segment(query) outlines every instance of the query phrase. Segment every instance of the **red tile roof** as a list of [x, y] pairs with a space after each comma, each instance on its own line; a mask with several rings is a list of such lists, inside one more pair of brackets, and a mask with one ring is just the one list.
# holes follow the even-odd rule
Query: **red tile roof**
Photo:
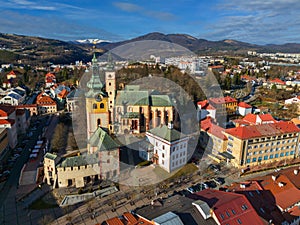
[[271, 114], [260, 114], [262, 115], [258, 115], [262, 121], [268, 121], [277, 122], [273, 117]]
[[16, 76], [15, 72], [13, 70], [9, 72], [8, 75], [15, 75]]
[[237, 225], [241, 224], [246, 225], [262, 225], [264, 224], [257, 214], [256, 212], [248, 200], [244, 195], [229, 192], [225, 192], [211, 189], [207, 189], [200, 192], [198, 192], [194, 195], [188, 196], [194, 199], [199, 199], [206, 202], [212, 210], [220, 224], [223, 225], [229, 224], [232, 225]]
[[281, 85], [285, 85], [286, 83], [283, 81], [277, 78], [274, 79], [269, 81], [271, 83], [273, 83]]
[[207, 118], [201, 121], [201, 129], [219, 138], [223, 140], [227, 140], [227, 138], [224, 134], [225, 129], [217, 125], [212, 123], [210, 117], [207, 117]]
[[201, 107], [201, 109], [211, 110], [215, 110], [215, 108], [211, 105], [209, 104], [208, 100], [203, 100], [205, 101], [201, 101], [197, 102], [197, 105]]
[[234, 103], [238, 101], [236, 99], [229, 96], [225, 96], [227, 97], [212, 98], [209, 99], [209, 102], [215, 104], [221, 104], [230, 103]]
[[249, 122], [251, 124], [256, 124], [257, 120], [257, 115], [250, 113], [251, 114], [247, 114], [243, 119], [245, 122]]
[[240, 102], [238, 105], [239, 107], [246, 108], [252, 108], [252, 106], [244, 102]]
[[0, 119], [0, 125], [9, 124], [12, 126], [15, 124], [15, 120], [9, 119]]
[[277, 123], [267, 124], [262, 124], [249, 126], [245, 126], [227, 129], [226, 128], [226, 133], [231, 135], [240, 139], [249, 139], [253, 138], [260, 137], [275, 135], [279, 135], [289, 133], [300, 132], [300, 128], [298, 128], [294, 123], [285, 121], [281, 121]]
[[69, 92], [65, 89], [63, 89], [58, 95], [59, 98], [66, 98], [66, 97], [68, 93]]

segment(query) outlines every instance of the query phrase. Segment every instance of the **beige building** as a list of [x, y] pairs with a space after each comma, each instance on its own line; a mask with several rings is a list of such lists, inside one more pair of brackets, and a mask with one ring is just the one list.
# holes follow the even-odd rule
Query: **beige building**
[[234, 166], [239, 167], [253, 166], [261, 164], [270, 163], [276, 161], [281, 161], [287, 159], [291, 159], [299, 156], [299, 135], [300, 129], [296, 125], [291, 122], [280, 121], [276, 123], [247, 126], [242, 126], [234, 128], [228, 129], [223, 133], [228, 137], [228, 142], [226, 152], [233, 156], [231, 162]]

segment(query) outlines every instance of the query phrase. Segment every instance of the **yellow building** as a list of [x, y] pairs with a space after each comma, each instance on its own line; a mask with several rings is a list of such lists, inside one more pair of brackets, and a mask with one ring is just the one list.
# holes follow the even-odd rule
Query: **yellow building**
[[287, 159], [291, 159], [299, 156], [299, 135], [300, 129], [291, 122], [280, 121], [280, 122], [269, 124], [264, 124], [248, 126], [244, 126], [228, 129], [223, 133], [228, 137], [227, 152], [234, 157], [231, 162], [234, 166], [238, 167], [255, 166], [261, 164], [270, 163], [276, 161], [281, 161]]
[[236, 99], [229, 96], [227, 96], [225, 97], [215, 98], [211, 98], [210, 97], [209, 102], [216, 110], [216, 114], [219, 115], [235, 115], [237, 112], [238, 102]]

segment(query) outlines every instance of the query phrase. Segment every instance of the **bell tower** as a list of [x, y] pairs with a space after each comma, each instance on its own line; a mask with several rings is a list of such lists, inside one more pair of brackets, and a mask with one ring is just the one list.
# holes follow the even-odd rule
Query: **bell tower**
[[99, 126], [105, 129], [109, 129], [110, 118], [109, 107], [108, 103], [109, 99], [107, 93], [103, 89], [103, 85], [100, 78], [100, 72], [98, 63], [95, 54], [94, 55], [92, 61], [92, 75], [90, 79], [87, 84], [88, 90], [85, 96], [86, 98], [86, 106], [87, 128], [87, 135], [88, 141], [91, 136], [96, 130]]

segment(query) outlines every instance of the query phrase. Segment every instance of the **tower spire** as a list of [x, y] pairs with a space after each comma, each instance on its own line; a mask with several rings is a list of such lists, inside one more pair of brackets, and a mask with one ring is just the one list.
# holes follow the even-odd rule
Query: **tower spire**
[[108, 52], [107, 63], [107, 67], [106, 65], [107, 70], [112, 71], [114, 70], [114, 64], [112, 56], [110, 51]]

